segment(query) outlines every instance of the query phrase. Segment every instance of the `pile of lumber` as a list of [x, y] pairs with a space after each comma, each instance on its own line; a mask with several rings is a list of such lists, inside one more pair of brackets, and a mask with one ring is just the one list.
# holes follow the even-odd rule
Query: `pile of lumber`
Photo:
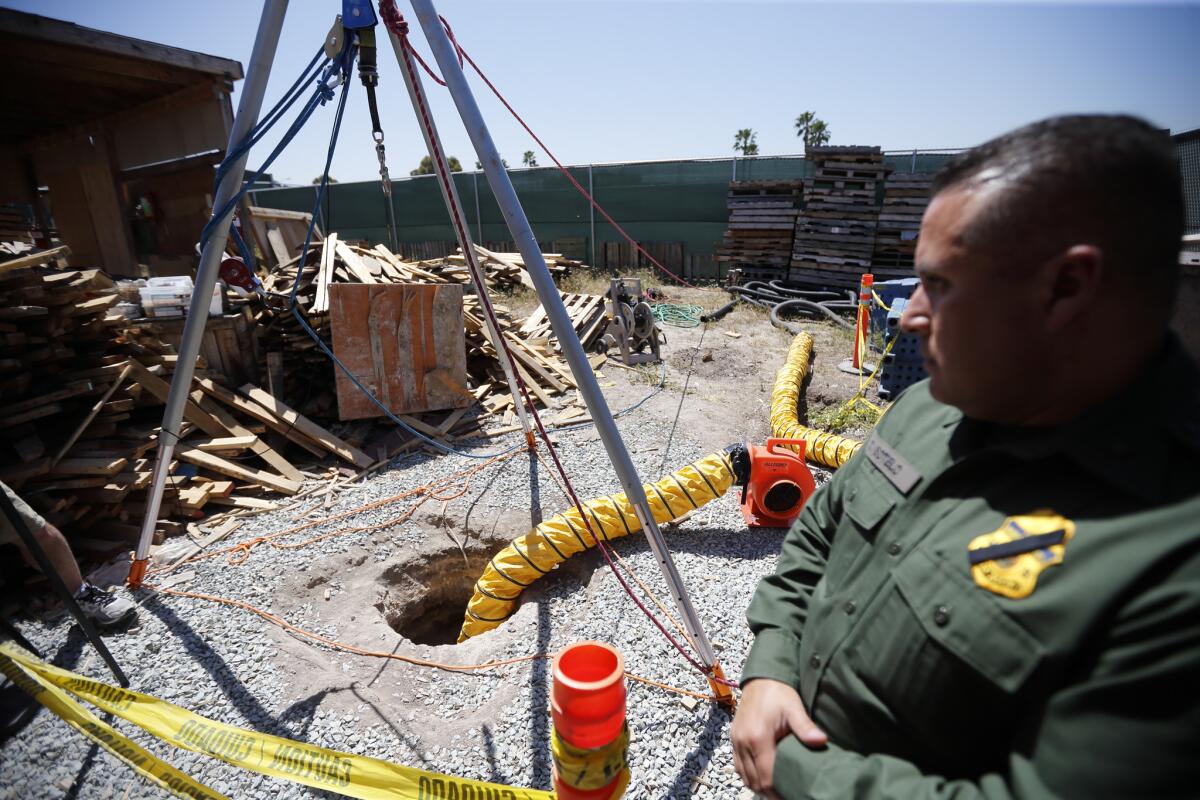
[[880, 147], [846, 147], [810, 147], [805, 155], [816, 164], [815, 175], [804, 182], [805, 210], [797, 219], [789, 279], [810, 282], [815, 280], [834, 285], [857, 286], [861, 274], [868, 271], [875, 248], [876, 230], [880, 211], [879, 190], [887, 172]]
[[916, 243], [923, 214], [930, 198], [930, 188], [933, 176], [928, 173], [894, 173], [889, 175], [884, 185], [883, 206], [879, 216], [872, 262], [876, 268], [882, 268], [886, 271], [900, 270], [906, 273], [913, 267]]
[[[128, 549], [137, 539], [159, 438], [162, 414], [176, 360], [174, 348], [111, 310], [119, 298], [112, 280], [101, 270], [50, 266], [50, 262], [66, 255], [64, 247], [0, 264], [0, 478], [69, 537], [78, 552], [101, 556]], [[155, 536], [190, 532], [189, 524], [232, 509], [272, 509], [279, 498], [297, 494], [308, 476], [293, 464], [291, 452], [310, 462], [332, 454], [356, 469], [369, 468], [375, 460], [252, 384], [233, 389], [220, 385], [200, 362]]]
[[735, 181], [730, 183], [727, 203], [730, 213], [728, 226], [722, 244], [717, 247], [715, 260], [726, 262], [735, 267], [764, 269], [775, 277], [785, 277], [792, 256], [794, 232], [802, 198], [804, 185], [802, 181]]
[[[266, 276], [264, 286], [268, 292], [289, 294], [298, 280], [297, 303], [305, 320], [323, 342], [331, 342], [330, 289], [331, 283], [388, 284], [461, 284], [471, 280], [462, 254], [434, 261], [408, 262], [397, 257], [385, 246], [364, 247], [347, 243], [335, 233], [316, 243], [302, 268], [297, 258]], [[267, 372], [279, 377], [268, 382], [272, 391], [310, 417], [333, 424], [338, 412], [333, 391], [336, 367], [283, 303], [258, 312], [260, 346], [267, 359]], [[514, 410], [510, 392], [494, 348], [486, 336], [482, 310], [475, 294], [464, 294], [463, 309], [469, 388], [475, 401], [470, 407], [418, 415], [401, 415], [401, 419], [424, 434], [448, 443], [482, 434], [481, 425], [494, 414], [506, 425], [511, 423]], [[527, 330], [503, 305], [494, 305], [501, 329], [534, 400], [544, 408], [556, 408], [573, 403], [575, 384], [569, 369], [544, 330]], [[530, 283], [519, 254], [494, 252], [476, 246], [489, 291], [505, 291]], [[598, 298], [577, 309], [578, 331], [595, 339], [603, 312], [603, 300]], [[398, 433], [387, 441], [381, 453], [390, 456], [418, 443]], [[561, 274], [579, 264], [557, 254], [545, 254], [552, 271]], [[351, 424], [349, 428], [368, 437], [372, 422], [366, 419]], [[390, 431], [397, 427], [384, 417], [379, 423]]]

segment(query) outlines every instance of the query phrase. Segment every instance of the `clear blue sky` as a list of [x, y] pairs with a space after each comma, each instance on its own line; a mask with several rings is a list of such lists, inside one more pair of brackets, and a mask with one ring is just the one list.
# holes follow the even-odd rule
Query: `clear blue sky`
[[[565, 163], [728, 156], [736, 129], [752, 127], [763, 155], [802, 151], [792, 125], [797, 113], [810, 108], [829, 123], [835, 144], [872, 144], [894, 149], [968, 147], [1022, 123], [1067, 112], [1130, 112], [1175, 131], [1200, 127], [1200, 4], [964, 3], [655, 2], [444, 0], [438, 5], [467, 50]], [[109, 31], [239, 60], [246, 67], [261, 6], [251, 0], [113, 0], [0, 0], [0, 4]], [[407, 175], [424, 150], [393, 54], [381, 38], [381, 103], [392, 175]], [[341, 3], [292, 0], [267, 101], [285, 89], [319, 45]], [[340, 181], [371, 179], [377, 174], [363, 89], [355, 80], [333, 174]], [[308, 183], [319, 172], [332, 115], [327, 106], [272, 170], [279, 180]], [[473, 85], [501, 152], [514, 167], [534, 144], [476, 79]], [[476, 159], [444, 89], [426, 81], [446, 148], [470, 169]]]

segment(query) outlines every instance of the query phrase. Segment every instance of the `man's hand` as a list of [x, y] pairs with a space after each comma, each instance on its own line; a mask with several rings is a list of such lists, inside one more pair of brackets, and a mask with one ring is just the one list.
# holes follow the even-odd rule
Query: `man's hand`
[[775, 680], [759, 678], [751, 681], [743, 689], [731, 731], [735, 767], [746, 786], [756, 792], [774, 796], [772, 776], [778, 741], [793, 732], [808, 747], [821, 747], [827, 743], [827, 736], [809, 717], [798, 693], [791, 685]]

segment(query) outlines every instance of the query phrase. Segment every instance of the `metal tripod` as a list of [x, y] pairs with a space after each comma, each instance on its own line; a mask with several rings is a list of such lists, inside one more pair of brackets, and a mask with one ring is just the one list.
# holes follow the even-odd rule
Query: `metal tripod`
[[[619, 480], [638, 517], [670, 590], [675, 604], [716, 696], [732, 705], [732, 693], [652, 513], [641, 482], [541, 253], [528, 221], [459, 64], [455, 50], [430, 0], [411, 0], [414, 9], [513, 238]], [[206, 319], [206, 311], [229, 230], [231, 212], [219, 220], [203, 251], [162, 426], [162, 433], [131, 583], [136, 585], [144, 575], [150, 542], [160, 505], [167, 468], [176, 442]], [[229, 145], [231, 151], [257, 123], [288, 0], [266, 0]], [[244, 155], [227, 171], [212, 206], [220, 210], [241, 186], [246, 159]], [[391, 38], [415, 107], [423, 100], [423, 91], [414, 79], [402, 44], [393, 33]], [[461, 221], [461, 206], [451, 183], [441, 186], [453, 221]], [[475, 259], [464, 224], [456, 226], [469, 265]], [[441, 154], [438, 138], [423, 129], [435, 165]], [[507, 373], [509, 367], [497, 340], [496, 351]], [[363, 0], [351, 0], [360, 7]]]

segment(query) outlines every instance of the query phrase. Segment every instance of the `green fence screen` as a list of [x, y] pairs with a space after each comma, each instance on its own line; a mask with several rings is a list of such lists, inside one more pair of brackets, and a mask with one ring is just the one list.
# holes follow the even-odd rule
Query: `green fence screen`
[[[728, 218], [726, 197], [730, 180], [796, 180], [811, 176], [813, 164], [802, 157], [758, 157], [750, 158], [628, 163], [569, 167], [570, 174], [585, 188], [590, 187], [598, 203], [639, 243], [673, 243], [682, 244], [682, 273], [689, 278], [719, 278], [718, 262], [713, 261], [714, 250], [722, 240]], [[509, 174], [536, 236], [543, 247], [592, 264], [605, 264], [603, 244], [625, 240], [599, 213], [591, 214], [588, 202], [555, 167], [511, 170]], [[324, 231], [337, 231], [341, 237], [389, 244], [385, 201], [377, 181], [331, 184], [318, 215]], [[457, 245], [434, 175], [397, 179], [393, 184], [393, 201], [400, 243], [443, 243], [447, 253]], [[481, 243], [504, 243], [512, 240], [482, 172], [456, 173], [455, 182], [474, 239]], [[317, 187], [263, 189], [252, 194], [254, 205], [298, 211], [312, 211]], [[933, 171], [951, 155], [947, 152], [886, 153], [885, 159], [898, 173]]]

